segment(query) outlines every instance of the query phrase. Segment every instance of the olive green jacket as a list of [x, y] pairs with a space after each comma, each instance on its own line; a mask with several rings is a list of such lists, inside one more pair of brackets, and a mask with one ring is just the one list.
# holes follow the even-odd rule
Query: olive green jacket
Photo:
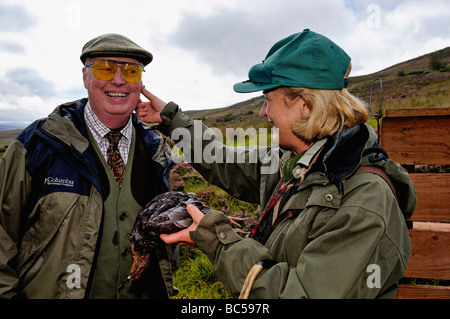
[[[233, 296], [238, 297], [249, 270], [260, 260], [273, 265], [262, 270], [252, 287], [250, 298], [395, 298], [398, 280], [403, 277], [410, 252], [411, 246], [405, 219], [412, 215], [416, 205], [415, 191], [407, 173], [403, 168], [386, 157], [382, 148], [376, 145], [376, 134], [370, 127], [364, 125], [345, 130], [319, 142], [324, 145], [314, 165], [312, 161], [321, 145], [315, 145], [295, 163], [287, 173], [297, 177], [301, 167], [308, 167], [309, 171], [302, 183], [296, 185], [281, 198], [277, 226], [272, 226], [271, 216], [262, 220], [255, 238], [240, 238], [230, 226], [228, 217], [217, 211], [210, 212], [203, 218], [196, 231], [191, 232], [191, 237], [212, 262], [217, 276]], [[233, 153], [246, 157], [244, 163], [226, 162], [209, 164], [196, 158], [192, 164], [206, 179], [241, 199], [252, 202], [259, 202], [262, 211], [280, 178], [278, 170], [265, 175], [261, 169], [268, 166], [267, 158], [258, 157], [258, 162], [250, 161], [254, 152], [261, 152], [261, 148], [232, 148]], [[161, 114], [163, 122], [159, 127], [173, 133], [178, 128], [185, 128], [194, 134], [195, 122], [184, 116], [175, 104], [169, 103]], [[395, 186], [398, 201], [386, 181], [376, 174], [354, 174], [360, 166], [367, 165], [378, 166], [386, 172]], [[214, 148], [231, 151], [219, 141], [202, 141], [202, 150]], [[281, 152], [281, 165], [287, 163], [292, 153]], [[198, 134], [191, 139], [194, 154], [200, 142]], [[273, 154], [272, 149], [267, 152], [268, 158]], [[201, 132], [205, 132], [207, 128], [203, 126]]]
[[[77, 101], [61, 105], [46, 119], [37, 121], [24, 130], [10, 145], [0, 162], [0, 298], [24, 297], [29, 298], [87, 298], [97, 256], [105, 201], [109, 193], [109, 182], [89, 142], [83, 114], [87, 99]], [[145, 127], [133, 116], [133, 127], [136, 134], [133, 163], [128, 163], [131, 168], [130, 189], [134, 200], [142, 207], [155, 195], [167, 191], [167, 165], [170, 158], [170, 152], [163, 138]], [[164, 245], [156, 252], [159, 262], [155, 266], [161, 280], [160, 291], [167, 298], [173, 294], [172, 275], [176, 268], [172, 248]], [[138, 210], [127, 211], [128, 205], [123, 203], [124, 211], [117, 217], [121, 243], [124, 249], [119, 257], [131, 259], [131, 254], [127, 247], [126, 233], [131, 231]], [[123, 290], [120, 286], [117, 297], [146, 297], [143, 291], [154, 289], [155, 282], [148, 285], [149, 289], [128, 282]], [[124, 278], [129, 270], [124, 269]]]

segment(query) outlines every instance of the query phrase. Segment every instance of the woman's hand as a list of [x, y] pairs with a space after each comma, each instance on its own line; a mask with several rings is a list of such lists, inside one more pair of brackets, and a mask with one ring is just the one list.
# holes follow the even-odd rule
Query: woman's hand
[[171, 244], [186, 245], [195, 246], [195, 242], [193, 242], [190, 236], [189, 232], [196, 230], [198, 225], [205, 215], [195, 206], [190, 204], [186, 206], [187, 212], [192, 216], [193, 222], [189, 227], [176, 233], [170, 234], [171, 235], [165, 234], [161, 234], [160, 237], [166, 244]]
[[144, 122], [149, 123], [161, 123], [162, 121], [160, 114], [166, 105], [166, 103], [151, 93], [143, 87], [140, 92], [150, 101], [146, 102], [140, 101], [136, 108], [136, 114], [139, 119]]

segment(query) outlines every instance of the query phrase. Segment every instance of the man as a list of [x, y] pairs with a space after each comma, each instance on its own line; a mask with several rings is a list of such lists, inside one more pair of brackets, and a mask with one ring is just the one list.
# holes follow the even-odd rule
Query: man
[[45, 119], [39, 120], [29, 126], [12, 142], [0, 163], [0, 297], [7, 298], [21, 297], [32, 298], [169, 298], [172, 294], [172, 276], [176, 265], [173, 261], [175, 251], [168, 244], [155, 251], [150, 269], [143, 281], [135, 283], [126, 281], [133, 260], [127, 238], [139, 210], [156, 195], [168, 190], [167, 176], [171, 154], [164, 139], [141, 124], [133, 113], [137, 105], [142, 87], [142, 74], [144, 67], [152, 61], [152, 54], [124, 36], [116, 34], [105, 34], [86, 43], [82, 50], [83, 80], [89, 98], [60, 105]]
[[[364, 124], [368, 115], [363, 103], [348, 92], [346, 87], [350, 66], [350, 58], [340, 47], [325, 37], [307, 29], [277, 42], [270, 50], [263, 62], [252, 67], [249, 72], [249, 80], [235, 84], [234, 89], [240, 93], [262, 91], [266, 99], [259, 115], [268, 119], [278, 130], [274, 137], [282, 149], [269, 149], [268, 156], [274, 152], [273, 161], [279, 157], [280, 172], [265, 174], [261, 171], [266, 162], [251, 163], [255, 149], [241, 150], [235, 149], [235, 153], [245, 157], [246, 161], [191, 164], [207, 179], [240, 199], [261, 204], [262, 216], [248, 238], [243, 239], [234, 232], [225, 214], [214, 210], [204, 215], [191, 205], [187, 209], [195, 222], [187, 229], [171, 235], [160, 235], [166, 243], [184, 243], [198, 246], [213, 263], [216, 275], [236, 298], [246, 282], [241, 296], [255, 298], [395, 298], [397, 283], [404, 273], [411, 247], [405, 220], [413, 213], [416, 203], [414, 188], [405, 170], [388, 158], [383, 149], [376, 144], [376, 135], [372, 128]], [[193, 123], [173, 102], [166, 104], [144, 89], [143, 94], [151, 101], [139, 104], [137, 114], [142, 120], [160, 122], [160, 128], [172, 130], [183, 127], [194, 133]], [[208, 148], [223, 148], [223, 155], [231, 151], [215, 140]], [[193, 135], [192, 141], [199, 138]]]

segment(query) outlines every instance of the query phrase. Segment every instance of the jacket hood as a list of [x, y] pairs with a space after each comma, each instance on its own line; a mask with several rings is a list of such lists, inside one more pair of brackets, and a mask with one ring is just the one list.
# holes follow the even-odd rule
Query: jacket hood
[[412, 215], [416, 206], [416, 198], [414, 186], [406, 170], [400, 165], [389, 158], [387, 153], [381, 146], [377, 144], [377, 136], [373, 129], [367, 125], [358, 125], [339, 132], [328, 138], [320, 155], [317, 161], [316, 168], [311, 171], [319, 170], [326, 175], [331, 183], [335, 184], [338, 189], [341, 193], [345, 192], [343, 180], [349, 178], [357, 171], [360, 166], [375, 166], [380, 168], [386, 173], [393, 184], [396, 191], [399, 206], [403, 213], [406, 219]]
[[351, 128], [345, 129], [329, 137], [322, 152], [323, 156], [321, 160], [325, 173], [330, 180], [341, 180], [354, 173], [360, 165], [364, 149], [373, 145], [377, 139], [371, 138], [369, 129], [364, 125], [358, 125]]
[[89, 142], [87, 136], [86, 126], [84, 124], [83, 111], [88, 99], [82, 99], [77, 101], [63, 104], [58, 106], [49, 116], [42, 129], [48, 133], [54, 136], [67, 145], [72, 146], [81, 153], [85, 152], [89, 146]]

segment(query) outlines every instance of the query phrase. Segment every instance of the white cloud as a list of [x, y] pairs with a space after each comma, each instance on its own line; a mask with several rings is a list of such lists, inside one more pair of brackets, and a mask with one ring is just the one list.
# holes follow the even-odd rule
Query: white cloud
[[356, 25], [353, 32], [346, 35], [342, 41], [353, 61], [353, 74], [361, 75], [375, 72], [401, 62], [447, 47], [450, 43], [450, 27], [448, 23], [450, 16], [450, 2], [437, 0], [424, 2], [410, 1], [396, 1], [389, 6], [379, 5], [379, 26], [374, 26], [370, 18], [373, 12], [370, 13]]
[[197, 59], [213, 66], [213, 70], [219, 74], [230, 73], [245, 77], [250, 66], [260, 62], [275, 42], [289, 35], [308, 28], [332, 37], [350, 32], [355, 19], [351, 11], [343, 6], [343, 1], [328, 0], [304, 2], [281, 0], [277, 1], [275, 6], [273, 2], [265, 1], [247, 0], [239, 2], [239, 6], [233, 6], [225, 8], [218, 8], [209, 15], [205, 15], [195, 12], [188, 12], [182, 15], [180, 22], [174, 32], [168, 35], [169, 43], [194, 53]]
[[51, 98], [45, 101], [40, 97], [35, 95], [31, 96], [27, 95], [22, 96], [12, 95], [0, 93], [0, 101], [1, 123], [19, 123], [28, 124], [38, 119], [46, 117], [52, 112], [56, 105], [63, 103], [61, 99]]
[[0, 3], [0, 29], [4, 31], [9, 31], [16, 32], [23, 31], [32, 27], [36, 24], [36, 18], [29, 14], [29, 12], [22, 5], [15, 4]]

